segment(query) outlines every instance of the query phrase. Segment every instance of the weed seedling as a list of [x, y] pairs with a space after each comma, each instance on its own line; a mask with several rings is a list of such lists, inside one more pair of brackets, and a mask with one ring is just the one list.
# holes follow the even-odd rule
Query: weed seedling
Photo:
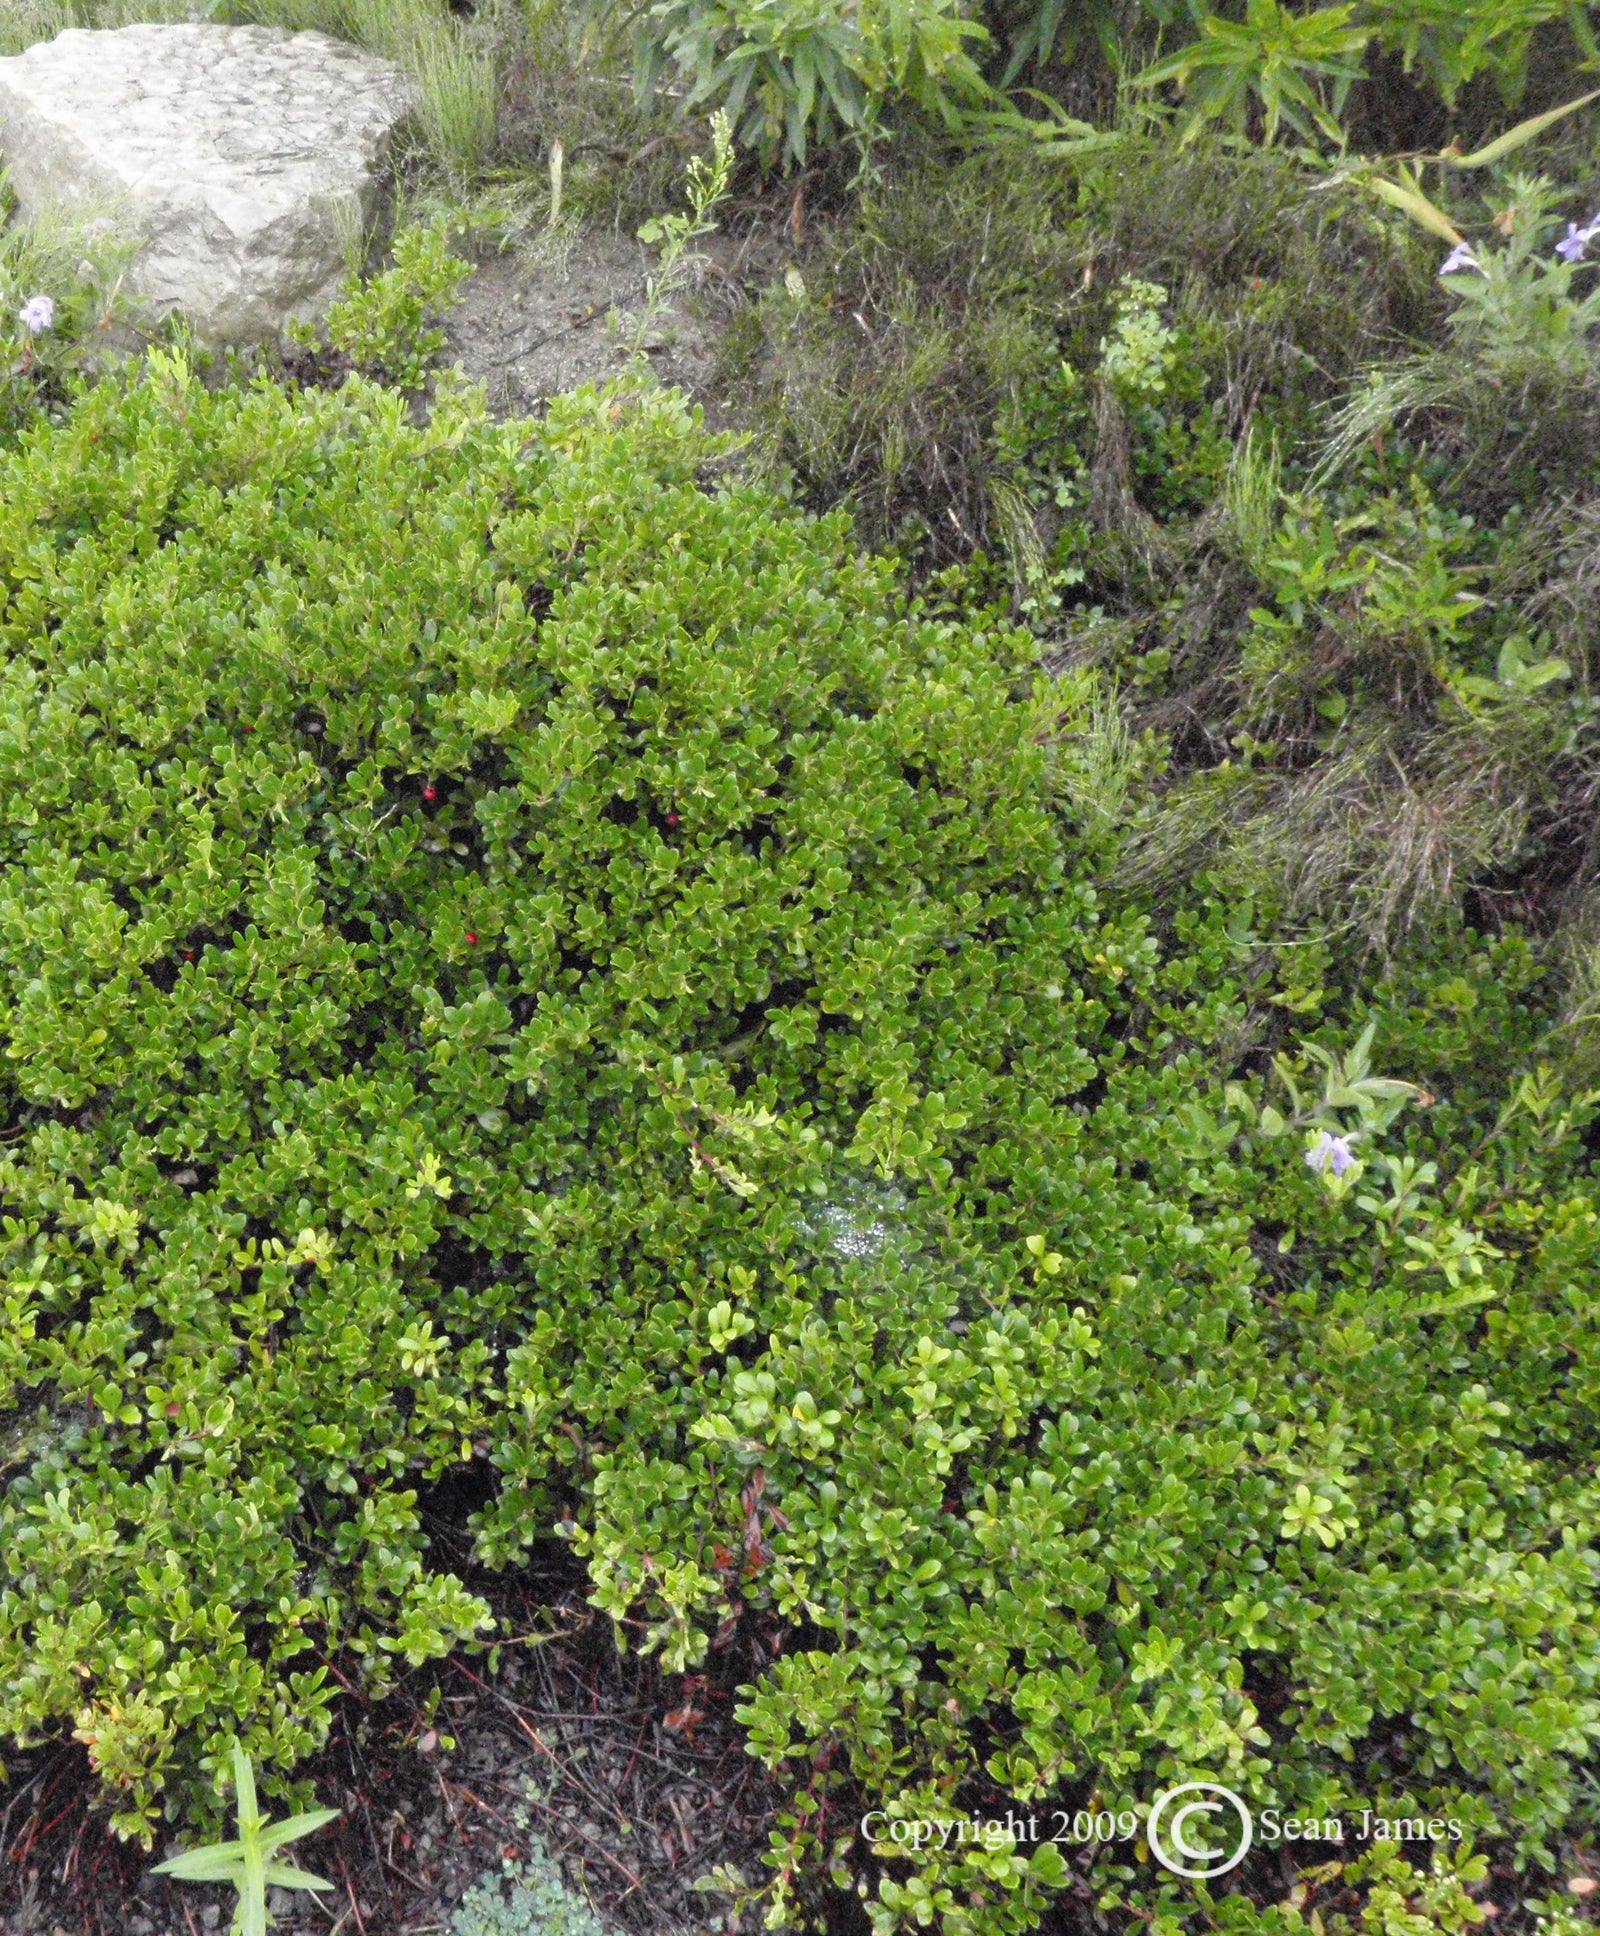
[[[688, 267], [684, 256], [690, 245], [716, 230], [714, 212], [726, 197], [732, 172], [733, 132], [730, 118], [720, 110], [711, 119], [713, 146], [710, 158], [695, 156], [689, 164], [687, 186], [689, 212], [663, 215], [648, 222], [638, 231], [640, 241], [661, 247], [656, 272], [647, 281], [643, 308], [631, 321], [630, 354], [636, 362], [642, 355], [649, 331], [681, 285]], [[553, 194], [557, 178], [552, 174]]]
[[193, 1849], [157, 1866], [154, 1872], [193, 1882], [227, 1882], [235, 1888], [238, 1896], [231, 1936], [266, 1936], [269, 1923], [265, 1892], [268, 1885], [293, 1890], [321, 1891], [332, 1887], [327, 1881], [273, 1858], [281, 1847], [314, 1831], [340, 1813], [335, 1809], [317, 1809], [270, 1824], [262, 1823], [250, 1759], [243, 1749], [235, 1745], [232, 1758], [236, 1792], [238, 1839]]

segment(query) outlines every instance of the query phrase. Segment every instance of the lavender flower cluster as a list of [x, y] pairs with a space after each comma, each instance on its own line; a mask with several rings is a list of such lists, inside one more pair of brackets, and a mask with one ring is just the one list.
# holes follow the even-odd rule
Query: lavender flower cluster
[[1569, 224], [1567, 234], [1556, 246], [1556, 252], [1567, 262], [1574, 263], [1582, 259], [1590, 242], [1600, 231], [1600, 212], [1597, 212], [1587, 225], [1581, 229], [1575, 224]]
[[[1574, 264], [1582, 260], [1590, 243], [1600, 232], [1600, 211], [1585, 226], [1569, 223], [1567, 233], [1555, 246], [1556, 253], [1567, 263]], [[1443, 277], [1470, 271], [1485, 273], [1471, 245], [1463, 241], [1457, 243], [1445, 259], [1438, 273]]]
[[1320, 1175], [1330, 1172], [1337, 1178], [1341, 1178], [1356, 1164], [1357, 1160], [1349, 1138], [1322, 1132], [1307, 1151], [1304, 1159], [1307, 1165]]

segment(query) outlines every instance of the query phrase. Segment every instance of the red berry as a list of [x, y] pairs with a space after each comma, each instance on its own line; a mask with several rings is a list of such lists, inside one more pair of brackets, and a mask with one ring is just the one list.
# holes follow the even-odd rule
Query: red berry
[[184, 960], [192, 962], [196, 957], [194, 950], [183, 950]]
[[426, 784], [422, 790], [423, 801], [431, 803], [437, 799], [437, 789], [431, 784]]
[[477, 946], [478, 936], [474, 931], [468, 931], [465, 938], [469, 946]]
[[666, 821], [669, 826], [675, 826], [679, 824], [679, 816], [675, 813], [668, 813], [666, 816]]

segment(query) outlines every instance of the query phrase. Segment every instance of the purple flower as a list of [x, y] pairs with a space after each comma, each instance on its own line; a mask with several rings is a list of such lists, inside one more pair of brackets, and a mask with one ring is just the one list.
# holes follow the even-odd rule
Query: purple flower
[[1569, 263], [1576, 263], [1582, 259], [1589, 243], [1600, 230], [1600, 213], [1581, 229], [1575, 224], [1569, 224], [1566, 236], [1556, 244], [1556, 253]]
[[1347, 1138], [1333, 1135], [1324, 1130], [1304, 1156], [1307, 1165], [1319, 1174], [1327, 1174], [1330, 1170], [1335, 1177], [1342, 1178], [1355, 1164], [1357, 1159]]
[[30, 298], [18, 312], [19, 321], [30, 334], [51, 330], [54, 319], [54, 301], [49, 295], [39, 294]]
[[1459, 242], [1445, 260], [1438, 273], [1442, 277], [1460, 273], [1468, 269], [1483, 273], [1472, 249], [1466, 242]]

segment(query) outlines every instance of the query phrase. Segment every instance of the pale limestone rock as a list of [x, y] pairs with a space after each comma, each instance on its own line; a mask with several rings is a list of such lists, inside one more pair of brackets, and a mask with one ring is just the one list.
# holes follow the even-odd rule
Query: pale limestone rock
[[399, 71], [368, 54], [321, 34], [214, 25], [149, 24], [108, 31], [73, 29], [0, 63], [0, 151], [25, 218], [49, 205], [102, 210], [142, 243], [129, 282], [157, 314], [180, 309], [209, 342], [238, 342], [278, 337], [288, 322], [320, 315], [344, 275], [346, 238], [375, 214], [391, 135], [410, 105]]

